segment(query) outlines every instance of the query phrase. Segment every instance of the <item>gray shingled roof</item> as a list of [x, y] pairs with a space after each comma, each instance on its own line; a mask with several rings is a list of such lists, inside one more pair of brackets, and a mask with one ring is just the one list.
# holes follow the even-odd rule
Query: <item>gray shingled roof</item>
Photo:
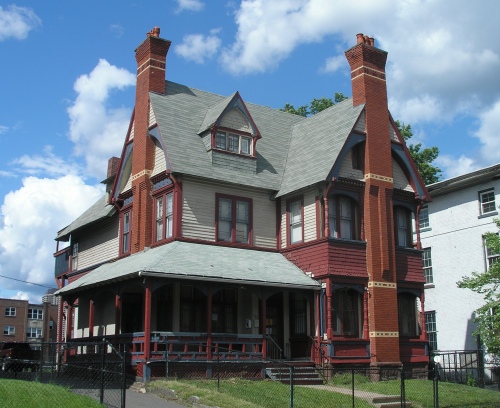
[[164, 142], [173, 172], [180, 173], [260, 188], [264, 188], [278, 191], [285, 166], [293, 125], [307, 119], [297, 115], [293, 115], [270, 108], [244, 102], [260, 133], [262, 137], [257, 143], [257, 173], [234, 170], [213, 166], [202, 139], [198, 134], [203, 123], [208, 123], [211, 119], [205, 118], [209, 109], [214, 112], [216, 106], [221, 106], [230, 101], [230, 97], [223, 97], [167, 81], [165, 95], [150, 93], [150, 97], [160, 132]]
[[205, 117], [197, 133], [200, 134], [208, 129], [215, 123], [229, 103], [230, 103], [232, 99], [236, 94], [236, 92], [231, 95], [223, 99], [219, 102], [209, 108], [206, 113]]
[[295, 125], [293, 131], [290, 148], [280, 190], [277, 195], [278, 197], [325, 180], [336, 161], [339, 154], [365, 105], [352, 106], [352, 99], [348, 99], [327, 109]]
[[299, 288], [308, 289], [320, 289], [319, 283], [306, 275], [297, 267], [282, 255], [278, 253], [210, 245], [198, 244], [175, 241], [169, 244], [158, 247], [103, 265], [61, 289], [55, 294], [59, 295], [115, 281], [129, 279], [143, 275], [164, 278], [199, 280], [255, 285]]
[[107, 203], [107, 197], [106, 195], [102, 197], [87, 210], [68, 226], [59, 231], [57, 235], [56, 240], [60, 241], [61, 240], [63, 241], [67, 239], [69, 235], [77, 230], [82, 227], [90, 224], [104, 218], [112, 216], [116, 210], [114, 206]]

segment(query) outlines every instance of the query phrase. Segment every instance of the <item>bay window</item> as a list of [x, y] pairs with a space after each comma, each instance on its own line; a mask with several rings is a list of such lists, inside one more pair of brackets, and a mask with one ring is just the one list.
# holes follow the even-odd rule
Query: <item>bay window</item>
[[292, 244], [299, 243], [303, 241], [303, 203], [302, 198], [298, 199], [295, 199], [288, 202], [288, 209], [287, 213], [288, 219], [288, 227], [289, 243]]
[[131, 245], [131, 214], [132, 210], [128, 210], [121, 214], [121, 255], [130, 253]]
[[361, 306], [361, 294], [355, 290], [346, 288], [344, 289], [338, 289], [333, 293], [331, 302], [332, 318], [332, 329], [334, 334], [344, 336], [352, 336], [359, 337], [361, 320], [360, 316]]
[[359, 240], [359, 235], [358, 210], [357, 203], [352, 199], [346, 196], [340, 195], [335, 195], [329, 199], [329, 209], [328, 207], [329, 217], [330, 237], [351, 240]]
[[173, 192], [168, 192], [155, 198], [156, 205], [155, 230], [155, 242], [156, 242], [172, 237], [173, 223]]
[[394, 209], [394, 217], [395, 235], [396, 245], [400, 247], [412, 247], [412, 239], [411, 216], [411, 212], [407, 209], [397, 205]]
[[418, 336], [417, 317], [416, 297], [410, 293], [399, 293], [398, 296], [398, 314], [399, 332], [400, 336]]

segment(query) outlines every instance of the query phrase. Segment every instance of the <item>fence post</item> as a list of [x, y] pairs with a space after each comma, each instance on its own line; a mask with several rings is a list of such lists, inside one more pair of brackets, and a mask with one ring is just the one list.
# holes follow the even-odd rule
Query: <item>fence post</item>
[[99, 395], [100, 399], [100, 403], [103, 404], [104, 396], [104, 392], [105, 362], [105, 354], [106, 350], [105, 347], [106, 345], [104, 337], [102, 340], [101, 347], [101, 365], [100, 386], [100, 391]]
[[401, 370], [401, 392], [400, 390], [401, 396], [401, 407], [406, 407], [405, 385], [405, 378], [404, 367], [401, 367], [400, 372]]
[[354, 408], [355, 406], [355, 384], [354, 369], [351, 369], [351, 374], [352, 392], [352, 407]]
[[43, 339], [41, 341], [40, 355], [38, 371], [39, 371], [38, 381], [41, 382], [42, 382], [42, 377], [44, 357], [43, 358], [44, 351], [44, 347], [45, 345]]
[[168, 363], [169, 355], [169, 347], [168, 340], [166, 340], [166, 349], [165, 353], [166, 365], [165, 370], [166, 368], [166, 381], [168, 381], [169, 373], [169, 361]]
[[119, 408], [125, 408], [126, 406], [126, 347], [125, 344], [123, 348], [122, 367], [122, 390], [121, 407]]
[[477, 357], [478, 377], [478, 385], [481, 389], [485, 387], [484, 374], [485, 369], [484, 366], [484, 352], [480, 347], [477, 352]]
[[290, 408], [293, 408], [294, 406], [294, 389], [293, 385], [294, 373], [294, 367], [292, 364], [290, 367]]
[[434, 368], [433, 390], [434, 404], [434, 408], [439, 408], [439, 398], [438, 393], [439, 373], [439, 364], [437, 361]]

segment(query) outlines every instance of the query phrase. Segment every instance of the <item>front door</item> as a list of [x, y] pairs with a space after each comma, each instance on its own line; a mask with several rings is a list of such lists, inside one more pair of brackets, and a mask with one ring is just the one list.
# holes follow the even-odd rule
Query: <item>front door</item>
[[267, 356], [272, 359], [280, 359], [284, 357], [283, 330], [283, 293], [280, 292], [267, 299], [266, 304], [266, 333], [270, 338], [267, 342]]
[[290, 304], [289, 308], [290, 312], [290, 358], [301, 358], [310, 357], [308, 330], [307, 329], [307, 299], [300, 294], [292, 293], [290, 295]]

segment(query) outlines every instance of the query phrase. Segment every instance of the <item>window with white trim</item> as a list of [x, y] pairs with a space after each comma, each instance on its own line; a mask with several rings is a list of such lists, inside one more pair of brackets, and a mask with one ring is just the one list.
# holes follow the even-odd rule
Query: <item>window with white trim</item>
[[155, 240], [156, 242], [172, 237], [173, 231], [173, 192], [168, 192], [156, 197], [156, 212], [155, 235]]
[[216, 194], [217, 210], [217, 241], [223, 241], [227, 242], [249, 244], [250, 242], [251, 220], [251, 199], [246, 198], [222, 195]]
[[229, 132], [223, 131], [217, 131], [215, 139], [215, 145], [216, 149], [222, 150], [234, 153], [245, 155], [252, 155], [252, 139], [251, 137]]
[[491, 213], [496, 211], [495, 198], [495, 196], [494, 189], [490, 189], [480, 192], [479, 191], [480, 209], [481, 215]]
[[7, 317], [15, 317], [16, 315], [16, 308], [14, 307], [6, 307], [5, 310], [5, 314], [3, 314]]
[[433, 351], [438, 350], [437, 341], [436, 315], [436, 311], [429, 311], [425, 313], [425, 322], [427, 335], [429, 346], [429, 351]]
[[487, 246], [486, 237], [485, 235], [483, 238], [483, 243], [485, 251], [486, 264], [486, 268], [489, 269], [493, 263], [493, 262], [497, 261], [500, 257], [500, 253], [493, 248]]
[[424, 248], [422, 254], [422, 266], [425, 279], [427, 284], [433, 283], [433, 274], [432, 263], [431, 252], [431, 248]]
[[419, 215], [419, 228], [421, 229], [430, 227], [429, 218], [428, 206], [425, 206], [421, 207]]
[[303, 233], [302, 210], [302, 199], [296, 199], [288, 203], [289, 235], [289, 241], [291, 244], [303, 242]]
[[6, 336], [11, 336], [15, 335], [15, 328], [16, 327], [12, 326], [5, 325], [3, 330], [3, 334]]
[[42, 309], [32, 308], [28, 308], [28, 319], [32, 319], [41, 320], [43, 319], [43, 311]]
[[130, 252], [130, 247], [131, 241], [130, 243], [131, 221], [131, 210], [122, 213], [122, 232], [121, 236], [122, 244], [121, 246], [122, 254], [126, 254]]
[[31, 327], [33, 328], [28, 328], [27, 333], [27, 338], [41, 338], [42, 336], [42, 328], [37, 328]]

